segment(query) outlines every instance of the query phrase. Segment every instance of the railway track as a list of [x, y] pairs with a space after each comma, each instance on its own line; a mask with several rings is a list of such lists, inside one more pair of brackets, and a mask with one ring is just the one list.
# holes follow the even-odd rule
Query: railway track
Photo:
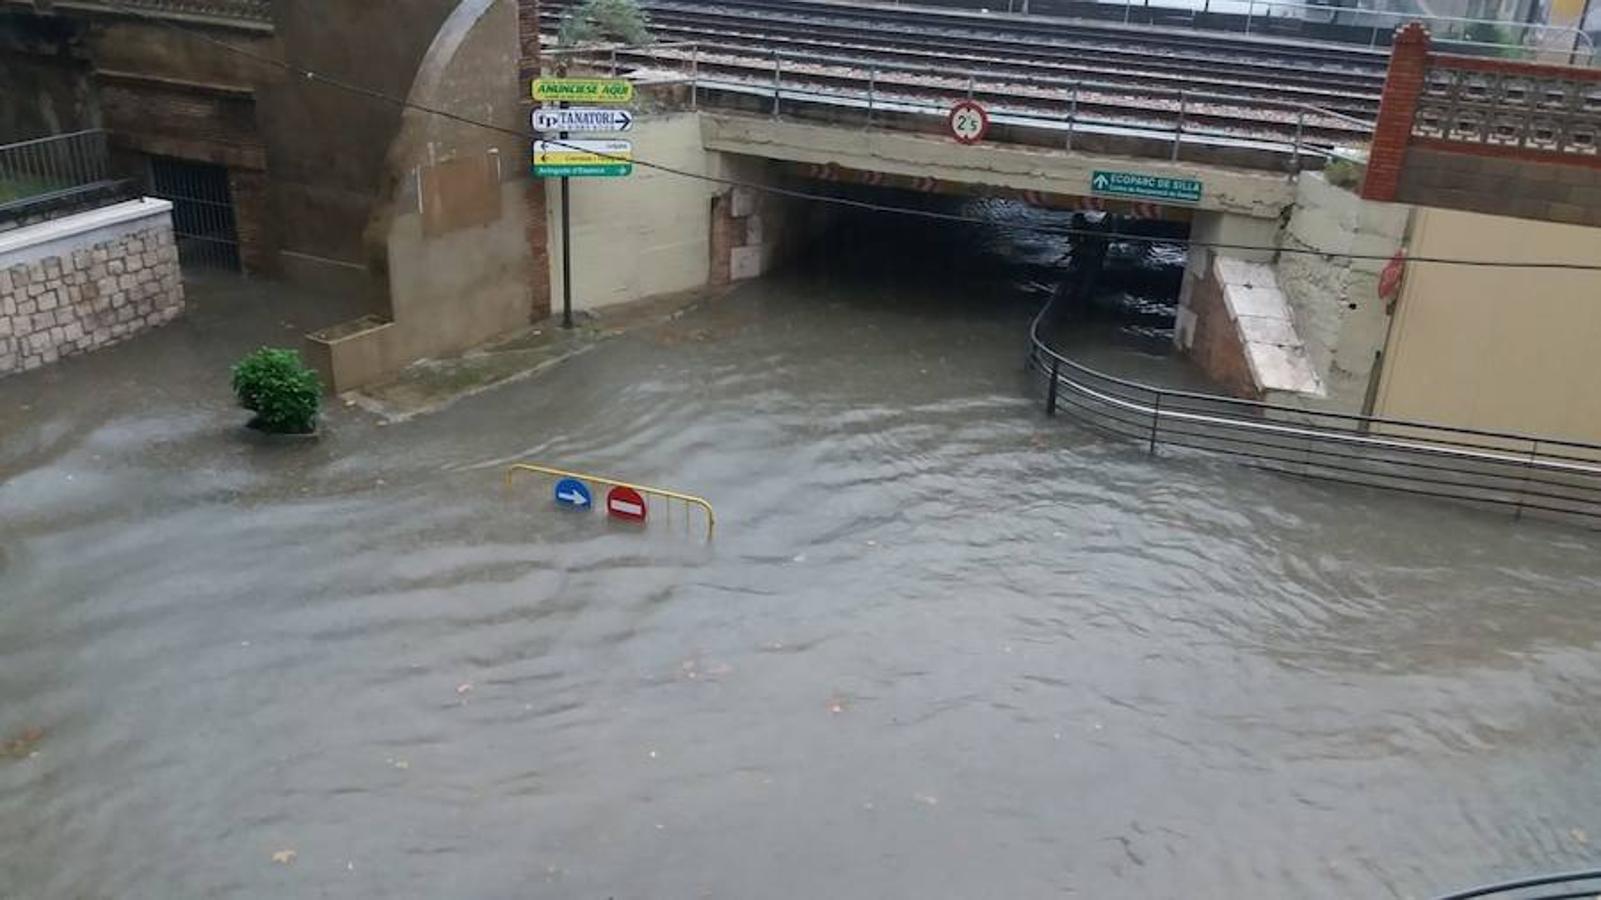
[[[1171, 135], [1172, 142], [1204, 140], [1254, 146], [1294, 155], [1367, 141], [1383, 81], [1382, 55], [1353, 54], [1346, 48], [1273, 42], [1233, 35], [1201, 35], [1086, 23], [1025, 20], [915, 8], [843, 5], [824, 0], [727, 0], [711, 7], [674, 0], [646, 0], [659, 47], [613, 51], [616, 64], [630, 68], [696, 70], [702, 97], [748, 109], [818, 105], [884, 111], [939, 111], [963, 96], [978, 99], [996, 115], [1029, 121], [1036, 128]], [[543, 28], [551, 34], [572, 0], [554, 0], [541, 11]]]
[[[915, 106], [945, 109], [956, 99], [971, 98], [984, 103], [995, 113], [1064, 123], [1070, 115], [1081, 126], [1188, 128], [1190, 133], [1249, 140], [1291, 141], [1296, 137], [1324, 146], [1359, 142], [1369, 137], [1366, 126], [1345, 118], [1276, 105], [1266, 106], [1252, 98], [1196, 92], [1169, 91], [1158, 94], [1132, 93], [1126, 85], [1036, 78], [1025, 81], [981, 75], [970, 80], [964, 73], [954, 72], [866, 69], [851, 57], [779, 57], [708, 53], [702, 46], [693, 57], [708, 91], [744, 88], [747, 95], [769, 94], [779, 74], [784, 96], [793, 99], [845, 98], [864, 105], [870, 93], [880, 107]], [[648, 68], [670, 63], [689, 64], [690, 51], [624, 50], [617, 53], [618, 64]]]
[[[1384, 55], [1349, 48], [1274, 42], [1234, 35], [1210, 35], [1089, 23], [1032, 20], [929, 9], [834, 4], [815, 0], [748, 0], [709, 5], [659, 0], [646, 3], [659, 39], [704, 41], [720, 50], [755, 46], [799, 52], [825, 48], [836, 54], [844, 50], [883, 61], [959, 64], [989, 72], [1046, 73], [1167, 88], [1221, 91], [1319, 105], [1352, 115], [1373, 115], [1384, 77]], [[561, 0], [546, 7], [553, 23], [565, 5]]]

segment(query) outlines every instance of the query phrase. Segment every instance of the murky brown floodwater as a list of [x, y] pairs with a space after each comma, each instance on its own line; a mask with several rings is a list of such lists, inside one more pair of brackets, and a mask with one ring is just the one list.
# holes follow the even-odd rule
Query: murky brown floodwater
[[[1497, 875], [1593, 863], [1601, 836], [1601, 564], [1592, 535], [1399, 497], [1265, 476], [1219, 461], [1157, 458], [1042, 417], [1020, 374], [1024, 325], [1038, 298], [991, 288], [1033, 278], [1024, 262], [1055, 255], [1037, 244], [1011, 248], [1005, 270], [964, 262], [956, 239], [883, 222], [848, 245], [916, 263], [926, 276], [896, 285], [877, 265], [838, 258], [829, 278], [768, 280], [666, 326], [613, 340], [539, 378], [470, 398], [439, 414], [385, 428], [342, 408], [318, 445], [262, 449], [239, 440], [221, 366], [260, 337], [216, 326], [218, 308], [122, 348], [0, 384], [0, 896], [10, 897], [836, 897], [1419, 897]], [[525, 458], [678, 487], [711, 497], [723, 521], [714, 545], [552, 510], [544, 486], [502, 490], [502, 465]]]

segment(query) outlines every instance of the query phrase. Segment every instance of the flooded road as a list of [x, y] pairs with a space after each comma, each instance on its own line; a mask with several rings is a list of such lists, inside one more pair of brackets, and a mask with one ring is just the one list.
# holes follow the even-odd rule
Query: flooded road
[[[975, 263], [909, 223], [889, 236], [857, 222], [864, 254], [919, 245], [917, 278], [847, 254], [818, 274], [755, 283], [670, 323], [617, 337], [537, 378], [471, 397], [440, 413], [384, 428], [355, 410], [335, 409], [322, 442], [267, 448], [241, 441], [222, 368], [255, 339], [182, 322], [125, 346], [0, 385], [0, 896], [79, 897], [1423, 897], [1499, 875], [1593, 864], [1601, 837], [1600, 563], [1590, 534], [1389, 495], [1269, 477], [1222, 461], [1156, 458], [1043, 417], [1020, 372], [1026, 323], [1040, 300], [1033, 265], [1054, 252], [1019, 235], [989, 235], [1009, 264]], [[553, 510], [544, 484], [501, 485], [504, 464], [522, 458], [702, 493], [718, 507], [715, 543]]]

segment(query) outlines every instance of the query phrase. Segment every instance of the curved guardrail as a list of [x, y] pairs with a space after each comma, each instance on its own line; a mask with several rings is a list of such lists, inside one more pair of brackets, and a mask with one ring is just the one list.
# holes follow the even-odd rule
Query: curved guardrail
[[1601, 896], [1601, 868], [1520, 879], [1482, 886], [1443, 896], [1438, 900], [1475, 900], [1479, 898], [1491, 898], [1497, 900], [1588, 900]]
[[1040, 332], [1054, 313], [1052, 302], [1031, 323], [1028, 366], [1045, 381], [1045, 407], [1048, 414], [1065, 413], [1103, 432], [1143, 443], [1153, 455], [1161, 447], [1180, 447], [1230, 456], [1255, 467], [1316, 479], [1369, 486], [1511, 510], [1516, 515], [1532, 514], [1575, 521], [1601, 529], [1601, 445], [1539, 437], [1299, 408], [1159, 387], [1112, 376], [1078, 363], [1047, 345]]

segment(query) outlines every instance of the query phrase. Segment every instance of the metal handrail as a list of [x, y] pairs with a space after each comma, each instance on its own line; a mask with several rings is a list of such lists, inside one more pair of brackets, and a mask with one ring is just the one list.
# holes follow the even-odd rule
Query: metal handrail
[[568, 478], [615, 487], [622, 487], [634, 490], [642, 494], [680, 502], [702, 509], [706, 515], [708, 540], [714, 535], [716, 519], [713, 507], [707, 500], [695, 495], [589, 474], [529, 463], [519, 463], [508, 466], [505, 476], [505, 485], [509, 489], [517, 472], [530, 472], [556, 478]]
[[[1352, 125], [1357, 130], [1371, 132], [1375, 123], [1310, 104], [1225, 93], [1127, 85], [1108, 82], [1026, 75], [1008, 84], [1036, 85], [1061, 91], [1065, 96], [1019, 97], [1017, 101], [1067, 102], [1065, 115], [996, 107], [990, 112], [1012, 123], [1066, 131], [1069, 143], [1077, 126], [1112, 127], [1156, 135], [1171, 135], [1175, 155], [1185, 136], [1223, 138], [1281, 149], [1298, 162], [1304, 156], [1330, 158], [1332, 141], [1310, 139], [1306, 132], [1319, 126], [1309, 118], [1325, 118]], [[785, 100], [810, 99], [860, 101], [870, 113], [899, 107], [944, 113], [948, 108], [909, 94], [884, 91], [879, 76], [884, 71], [903, 71], [949, 79], [954, 85], [910, 85], [903, 90], [922, 89], [925, 94], [944, 90], [970, 93], [978, 84], [975, 70], [920, 66], [884, 61], [867, 64], [844, 56], [798, 54], [775, 50], [756, 58], [772, 62], [775, 77], [769, 82], [705, 76], [701, 67], [707, 63], [701, 42], [679, 42], [671, 44], [631, 45], [610, 44], [560, 50], [566, 56], [590, 56], [615, 73], [619, 54], [671, 60], [662, 51], [688, 51], [688, 75], [671, 82], [690, 84], [690, 108], [699, 108], [703, 89], [717, 89], [762, 94], [772, 97], [771, 114], [779, 117]], [[1198, 125], [1185, 119], [1194, 115], [1190, 105], [1195, 103], [1230, 104], [1295, 114], [1296, 120], [1274, 123], [1294, 136], [1280, 137], [1242, 135], [1238, 132]], [[1158, 111], [1178, 118], [1177, 126], [1110, 118], [1081, 111], [1081, 92], [1109, 91], [1159, 102], [1177, 102], [1177, 110]], [[852, 88], [830, 91], [784, 84], [785, 61], [866, 70], [865, 91]]]
[[[1538, 897], [1526, 896], [1522, 900], [1568, 900], [1572, 898], [1590, 898], [1601, 895], [1601, 868], [1542, 876], [1523, 878], [1474, 888], [1441, 897], [1437, 900], [1470, 900], [1538, 888], [1564, 886], [1563, 892], [1556, 894], [1546, 894]], [[1575, 885], [1588, 888], [1577, 893], [1570, 891]], [[1586, 886], [1580, 882], [1593, 882]]]
[[111, 172], [107, 131], [93, 129], [0, 145], [0, 208], [10, 208], [48, 198], [69, 198], [81, 192], [99, 190], [114, 182]]
[[1601, 445], [1569, 440], [1303, 408], [1167, 388], [1132, 381], [1088, 368], [1049, 346], [1040, 331], [1053, 312], [1054, 300], [1037, 314], [1030, 327], [1029, 368], [1047, 374], [1046, 412], [1068, 409], [1092, 426], [1146, 444], [1154, 454], [1159, 446], [1179, 446], [1237, 457], [1252, 465], [1291, 474], [1513, 508], [1517, 513], [1540, 512], [1601, 524]]
[[[1525, 37], [1518, 43], [1476, 41], [1464, 38], [1437, 37], [1437, 43], [1448, 43], [1485, 49], [1542, 49], [1526, 40], [1529, 35], [1549, 35], [1569, 43], [1569, 49], [1551, 48], [1552, 52], [1566, 52], [1570, 63], [1576, 63], [1581, 57], [1595, 62], [1595, 44], [1589, 34], [1577, 27], [1456, 16], [1408, 14], [1378, 10], [1322, 6], [1295, 0], [1200, 0], [1201, 8], [1169, 6], [1149, 0], [1123, 0], [1123, 24], [1132, 23], [1134, 8], [1158, 8], [1177, 13], [1191, 12], [1191, 27], [1195, 27], [1195, 15], [1211, 15], [1211, 3], [1246, 5], [1244, 32], [1226, 32], [1250, 34], [1255, 20], [1294, 19], [1320, 24], [1319, 19], [1285, 14], [1274, 15], [1273, 10], [1284, 9], [1309, 13], [1319, 17], [1344, 15], [1352, 19], [1365, 18], [1373, 21], [1365, 26], [1353, 22], [1351, 27], [1366, 27], [1370, 32], [1367, 47], [1379, 47], [1381, 36], [1390, 33], [1404, 21], [1422, 21], [1426, 26], [1441, 25], [1440, 31], [1464, 33], [1471, 27], [1480, 25], [1516, 30]], [[1027, 12], [1028, 1], [1008, 0], [1005, 12], [1009, 14], [1024, 14], [1041, 19], [1066, 19], [1070, 17]], [[1259, 6], [1267, 13], [1258, 17], [1255, 12]], [[905, 0], [905, 5], [917, 6], [916, 0]], [[904, 0], [895, 0], [897, 6]]]

